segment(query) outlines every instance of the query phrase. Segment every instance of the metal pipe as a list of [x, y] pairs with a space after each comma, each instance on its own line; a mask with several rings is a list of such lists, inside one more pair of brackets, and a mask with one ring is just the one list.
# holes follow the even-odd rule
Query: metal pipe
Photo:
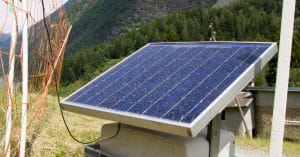
[[24, 10], [23, 14], [24, 24], [22, 34], [22, 80], [22, 107], [21, 124], [21, 128], [20, 147], [20, 157], [25, 157], [26, 151], [25, 153], [26, 143], [27, 121], [27, 113], [28, 93], [28, 5], [27, 0], [23, 0], [22, 2], [23, 10]]
[[18, 35], [17, 28], [17, 20], [16, 13], [14, 7], [14, 1], [12, 1], [10, 5], [11, 9], [10, 9], [13, 16], [11, 17], [13, 18], [12, 22], [11, 39], [10, 54], [11, 54], [9, 58], [9, 67], [8, 80], [7, 97], [8, 105], [6, 113], [6, 124], [5, 143], [5, 148], [4, 153], [6, 157], [10, 157], [10, 142], [11, 138], [12, 120], [12, 101], [14, 85], [13, 86], [14, 76], [15, 59], [15, 55], [17, 40], [17, 33]]

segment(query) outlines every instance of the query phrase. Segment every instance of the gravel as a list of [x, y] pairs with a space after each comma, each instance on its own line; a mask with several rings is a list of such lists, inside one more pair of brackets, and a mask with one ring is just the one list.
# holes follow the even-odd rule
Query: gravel
[[[244, 146], [240, 146], [236, 145], [235, 152], [235, 156], [238, 157], [268, 157], [268, 152], [265, 150], [260, 149], [256, 148], [248, 147]], [[293, 155], [288, 155], [284, 154], [283, 157], [299, 157], [300, 155], [300, 154], [296, 155], [297, 154]]]

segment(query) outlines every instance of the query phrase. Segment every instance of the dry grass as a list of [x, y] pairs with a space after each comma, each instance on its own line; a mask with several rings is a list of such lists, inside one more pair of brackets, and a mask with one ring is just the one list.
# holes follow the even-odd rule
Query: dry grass
[[[245, 137], [236, 137], [236, 144], [238, 145], [245, 146], [249, 147], [249, 146], [255, 149], [259, 149], [261, 150], [268, 151], [269, 145], [269, 139], [265, 137], [252, 139]], [[300, 143], [292, 142], [288, 141], [284, 141], [284, 153], [289, 156], [298, 157], [300, 157]]]
[[[30, 144], [28, 150], [30, 156], [83, 156], [83, 145], [76, 142], [70, 137], [65, 127], [61, 117], [58, 105], [56, 101], [55, 97], [49, 97], [49, 103], [46, 109], [46, 113], [41, 123], [35, 126], [32, 134], [28, 141]], [[65, 116], [68, 124], [73, 134], [78, 138], [83, 141], [89, 141], [99, 137], [100, 133], [101, 126], [109, 121], [102, 120], [73, 113], [65, 112]]]

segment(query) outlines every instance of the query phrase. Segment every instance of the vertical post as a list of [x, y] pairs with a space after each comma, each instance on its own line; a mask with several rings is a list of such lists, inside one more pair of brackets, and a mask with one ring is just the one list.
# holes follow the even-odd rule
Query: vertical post
[[9, 61], [9, 67], [8, 80], [7, 97], [8, 105], [6, 115], [6, 125], [5, 144], [5, 148], [4, 153], [6, 157], [10, 157], [10, 141], [11, 137], [12, 119], [12, 101], [14, 85], [13, 83], [14, 79], [14, 74], [15, 58], [15, 54], [17, 39], [17, 21], [15, 12], [14, 7], [14, 1], [12, 0], [10, 6], [11, 9], [10, 9], [12, 16], [13, 20], [12, 21], [11, 40], [10, 52]]
[[270, 143], [269, 157], [282, 157], [282, 149], [284, 133], [284, 128], [286, 111], [287, 95], [289, 78], [290, 64], [291, 55], [292, 47], [293, 32], [295, 9], [295, 4], [296, 4], [295, 0], [283, 0], [282, 18], [281, 25], [280, 45], [279, 50], [278, 65], [275, 94], [274, 103], [273, 115], [272, 122], [272, 127]]
[[208, 127], [207, 137], [209, 142], [209, 157], [218, 157], [219, 153], [220, 136], [220, 128], [221, 118], [221, 114], [218, 114], [210, 123]]
[[26, 144], [26, 140], [27, 120], [27, 113], [28, 93], [28, 7], [27, 0], [22, 0], [23, 11], [23, 15], [24, 23], [22, 34], [22, 80], [22, 107], [21, 124], [21, 128], [20, 147], [20, 157], [25, 157], [26, 151], [25, 152]]
[[238, 106], [238, 107], [242, 120], [243, 123], [246, 131], [247, 136], [251, 138], [252, 137], [250, 133], [249, 128], [247, 125], [245, 118], [244, 113], [243, 111], [240, 103], [237, 96], [235, 97], [235, 101]]

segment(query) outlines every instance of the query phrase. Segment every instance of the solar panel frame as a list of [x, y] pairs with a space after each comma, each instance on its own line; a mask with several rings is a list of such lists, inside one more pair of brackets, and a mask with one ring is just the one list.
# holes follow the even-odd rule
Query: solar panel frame
[[251, 43], [262, 44], [264, 43], [272, 45], [252, 64], [229, 86], [195, 119], [190, 123], [179, 122], [145, 115], [141, 115], [128, 112], [113, 110], [108, 110], [107, 108], [91, 106], [86, 105], [72, 102], [67, 102], [66, 100], [96, 80], [127, 60], [132, 56], [141, 51], [145, 48], [150, 45], [161, 44], [192, 44], [211, 43], [206, 41], [204, 42], [173, 42], [169, 43], [167, 42], [149, 43], [130, 55], [120, 62], [91, 81], [87, 84], [82, 87], [66, 98], [60, 103], [64, 110], [78, 113], [105, 119], [112, 120], [119, 122], [141, 127], [155, 130], [178, 135], [190, 137], [195, 137], [218, 113], [222, 111], [231, 100], [246, 86], [265, 65], [278, 51], [277, 44], [273, 42], [230, 42], [226, 41], [210, 42], [213, 43]]

